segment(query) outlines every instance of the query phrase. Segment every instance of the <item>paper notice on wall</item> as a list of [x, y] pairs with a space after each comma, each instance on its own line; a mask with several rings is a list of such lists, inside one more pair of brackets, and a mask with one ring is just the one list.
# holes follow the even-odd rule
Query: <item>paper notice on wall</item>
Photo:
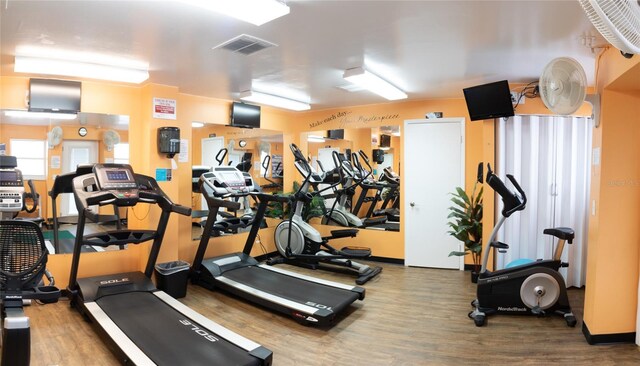
[[189, 155], [188, 150], [189, 146], [188, 141], [187, 139], [180, 139], [180, 152], [178, 156], [178, 162], [183, 163], [188, 162]]
[[53, 169], [60, 169], [61, 167], [61, 157], [58, 155], [52, 155], [51, 158], [50, 168]]
[[600, 165], [600, 161], [601, 151], [600, 147], [595, 147], [597, 148], [593, 148], [592, 153], [592, 164], [593, 166], [597, 166]]
[[171, 99], [159, 98], [153, 98], [153, 118], [161, 119], [165, 119], [176, 120], [176, 100]]

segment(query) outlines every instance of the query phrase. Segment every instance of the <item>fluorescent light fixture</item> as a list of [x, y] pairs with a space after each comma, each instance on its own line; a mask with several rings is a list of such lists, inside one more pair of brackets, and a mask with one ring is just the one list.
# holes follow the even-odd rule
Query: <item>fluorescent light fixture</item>
[[390, 147], [379, 147], [380, 150], [386, 151], [390, 150]]
[[192, 128], [199, 128], [204, 127], [204, 123], [202, 122], [193, 121], [191, 124]]
[[259, 26], [282, 16], [289, 14], [290, 9], [284, 2], [276, 0], [179, 0], [179, 1], [219, 13]]
[[250, 91], [245, 91], [240, 94], [240, 99], [247, 101], [254, 102], [260, 104], [264, 104], [296, 111], [310, 110], [310, 104], [302, 102], [282, 97], [269, 94], [262, 93], [249, 90]]
[[15, 62], [14, 71], [20, 73], [25, 73], [68, 76], [91, 79], [107, 80], [120, 82], [135, 83], [137, 84], [149, 79], [149, 74], [147, 69], [131, 68], [120, 66], [103, 64], [99, 62], [100, 58], [96, 57], [94, 62], [79, 61], [70, 59], [65, 59], [42, 57], [15, 55]]
[[310, 142], [325, 142], [325, 138], [320, 136], [313, 135], [309, 135], [307, 138], [307, 141]]
[[407, 99], [407, 94], [401, 90], [374, 74], [361, 67], [354, 68], [349, 69], [344, 72], [343, 78], [348, 81], [383, 97], [389, 100]]
[[18, 110], [8, 110], [10, 111], [5, 111], [5, 115], [9, 117], [29, 119], [44, 119], [67, 120], [72, 120], [77, 118], [77, 114], [60, 113], [38, 112], [34, 112]]
[[401, 135], [401, 133], [399, 132], [393, 132], [391, 133], [393, 136], [400, 137]]

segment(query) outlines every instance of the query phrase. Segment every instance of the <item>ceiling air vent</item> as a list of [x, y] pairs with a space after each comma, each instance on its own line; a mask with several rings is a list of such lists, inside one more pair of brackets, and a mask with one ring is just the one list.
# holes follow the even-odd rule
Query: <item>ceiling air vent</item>
[[277, 45], [259, 38], [244, 34], [235, 37], [230, 40], [223, 43], [217, 46], [213, 47], [213, 49], [222, 49], [230, 51], [236, 53], [240, 53], [246, 55], [250, 55], [266, 48], [272, 47]]

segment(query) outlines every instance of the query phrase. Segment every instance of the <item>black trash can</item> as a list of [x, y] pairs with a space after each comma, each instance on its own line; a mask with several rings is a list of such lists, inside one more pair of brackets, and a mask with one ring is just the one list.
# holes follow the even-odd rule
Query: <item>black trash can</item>
[[175, 298], [181, 298], [186, 296], [190, 263], [183, 261], [174, 261], [172, 262], [160, 263], [155, 266], [155, 270], [157, 282], [157, 287], [171, 296]]

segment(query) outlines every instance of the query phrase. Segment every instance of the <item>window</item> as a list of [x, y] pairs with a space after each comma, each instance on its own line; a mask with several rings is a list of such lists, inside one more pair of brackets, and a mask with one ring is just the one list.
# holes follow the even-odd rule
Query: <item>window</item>
[[11, 154], [17, 158], [18, 167], [21, 171], [24, 179], [31, 179], [42, 180], [46, 179], [46, 161], [47, 157], [46, 144], [46, 140], [14, 139], [10, 139], [10, 148]]
[[129, 162], [129, 144], [127, 143], [119, 143], [114, 145], [114, 163], [121, 164], [128, 164]]

